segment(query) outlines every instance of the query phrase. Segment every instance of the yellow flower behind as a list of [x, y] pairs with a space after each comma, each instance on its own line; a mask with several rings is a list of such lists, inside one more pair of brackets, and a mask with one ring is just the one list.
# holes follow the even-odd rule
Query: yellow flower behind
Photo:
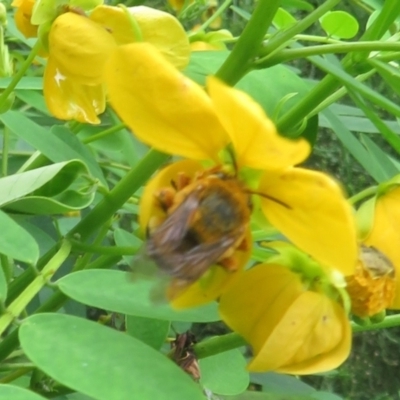
[[[387, 308], [392, 309], [400, 309], [400, 249], [399, 245], [400, 239], [400, 233], [398, 228], [400, 223], [400, 186], [395, 182], [396, 178], [392, 182], [384, 183], [376, 196], [363, 203], [357, 212], [362, 238], [363, 245], [372, 247], [382, 254], [394, 268], [393, 274], [383, 274], [382, 280], [388, 281], [381, 294], [382, 298], [386, 299], [382, 304], [381, 309]], [[393, 297], [391, 288], [393, 284], [395, 285]], [[377, 282], [375, 276], [374, 283]]]
[[279, 264], [261, 264], [244, 272], [221, 296], [219, 309], [222, 319], [229, 327], [242, 336], [252, 347], [254, 355], [248, 366], [249, 371], [260, 372], [273, 371], [292, 374], [313, 374], [331, 370], [339, 366], [348, 357], [351, 346], [351, 328], [345, 311], [338, 301], [329, 297], [322, 292], [310, 290], [303, 283], [299, 275]]
[[[186, 66], [190, 52], [189, 44], [185, 32], [179, 22], [169, 14], [143, 6], [128, 9], [129, 16], [121, 8], [108, 6], [97, 6], [89, 17], [73, 12], [67, 12], [56, 18], [51, 27], [48, 38], [49, 59], [44, 78], [44, 91], [46, 102], [51, 113], [60, 119], [74, 119], [78, 121], [95, 124], [100, 122], [98, 115], [105, 110], [105, 90], [103, 82], [103, 75], [104, 67], [111, 54], [119, 45], [144, 39], [158, 47], [165, 57], [165, 62], [172, 62], [175, 66], [182, 68]], [[133, 28], [131, 18], [135, 19], [141, 32], [141, 38], [136, 37], [137, 32]]]
[[19, 31], [27, 38], [37, 37], [38, 26], [31, 23], [32, 12], [35, 4], [35, 0], [14, 0], [11, 5], [12, 6], [17, 8], [14, 17], [16, 25]]

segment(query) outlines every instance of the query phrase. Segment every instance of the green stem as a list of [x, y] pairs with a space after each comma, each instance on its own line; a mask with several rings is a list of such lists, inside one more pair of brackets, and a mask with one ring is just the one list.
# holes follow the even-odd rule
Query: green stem
[[269, 55], [286, 44], [289, 41], [296, 35], [302, 32], [319, 20], [320, 17], [324, 15], [339, 3], [342, 0], [329, 0], [324, 2], [321, 6], [314, 10], [314, 11], [291, 27], [280, 32], [269, 40], [263, 48], [260, 56], [265, 55]]
[[[324, 101], [340, 84], [336, 77], [328, 74], [320, 83], [310, 90], [308, 94], [301, 99], [296, 105], [289, 110], [278, 120], [277, 124], [279, 132], [289, 132], [291, 128], [296, 126], [298, 123], [306, 118], [312, 110], [318, 107], [320, 103]], [[399, 1], [389, 0], [384, 3], [382, 11], [377, 18], [368, 28], [359, 41], [375, 40], [381, 36], [385, 31], [388, 24], [392, 23], [397, 16], [400, 6]], [[354, 65], [353, 54], [347, 54], [342, 61], [343, 68], [346, 69]]]
[[110, 128], [86, 138], [82, 140], [82, 143], [87, 144], [96, 141], [105, 137], [109, 135], [111, 135], [125, 128], [127, 126], [123, 123], [113, 126]]
[[301, 58], [304, 58], [315, 55], [338, 53], [346, 53], [360, 51], [398, 51], [400, 48], [400, 43], [383, 42], [375, 41], [366, 41], [364, 42], [356, 42], [333, 44], [310, 46], [297, 49], [289, 49], [281, 50], [273, 55], [269, 55], [258, 60], [253, 64], [257, 69], [266, 68], [279, 64]]
[[356, 194], [350, 198], [348, 199], [349, 203], [353, 205], [364, 199], [368, 197], [370, 197], [376, 194], [378, 189], [378, 186], [373, 186], [368, 188], [367, 188]]
[[68, 256], [70, 252], [71, 246], [68, 241], [64, 241], [59, 250], [43, 269], [35, 279], [25, 289], [7, 308], [5, 313], [0, 318], [0, 334], [2, 334], [7, 328], [21, 313], [33, 298], [46, 284], [51, 276], [52, 277]]
[[194, 345], [193, 349], [195, 353], [198, 358], [204, 358], [230, 350], [247, 345], [247, 342], [237, 333], [233, 332], [228, 334], [212, 338], [201, 342]]
[[37, 367], [33, 364], [28, 362], [24, 363], [2, 363], [0, 366], [0, 371], [6, 371], [15, 370], [21, 368], [33, 368]]
[[100, 165], [104, 167], [107, 167], [121, 170], [126, 171], [130, 171], [131, 169], [132, 168], [126, 165], [115, 163], [107, 161], [100, 161], [99, 164]]
[[209, 19], [202, 24], [198, 30], [199, 31], [205, 31], [230, 5], [232, 2], [232, 0], [225, 0], [222, 4]]
[[8, 165], [9, 145], [9, 141], [10, 137], [9, 130], [6, 126], [4, 126], [3, 131], [3, 139], [2, 160], [2, 176], [4, 177], [8, 175]]
[[216, 76], [230, 85], [236, 84], [250, 69], [254, 58], [258, 55], [260, 46], [267, 31], [280, 4], [280, 0], [259, 0], [256, 4], [256, 8], [251, 17], [239, 39], [235, 45], [232, 51], [218, 71], [217, 70]]
[[68, 236], [73, 238], [73, 235], [78, 234], [81, 241], [85, 241], [92, 233], [103, 225], [105, 221], [112, 217], [117, 210], [121, 208], [126, 201], [149, 179], [156, 169], [166, 162], [169, 156], [152, 149], [148, 153], [139, 163], [136, 167], [131, 170], [91, 211], [87, 216], [83, 219], [69, 232]]
[[0, 379], [0, 383], [4, 384], [7, 383], [11, 382], [24, 375], [28, 372], [34, 369], [33, 367], [31, 368], [22, 368], [15, 371], [5, 376]]
[[397, 315], [387, 316], [384, 320], [378, 323], [362, 326], [364, 325], [358, 325], [354, 323], [351, 324], [354, 333], [355, 332], [359, 332], [383, 329], [400, 326], [400, 314]]
[[29, 55], [17, 73], [13, 77], [10, 83], [6, 89], [1, 93], [0, 98], [0, 109], [2, 107], [21, 79], [25, 74], [25, 73], [32, 63], [41, 47], [41, 43], [38, 39], [31, 51]]
[[[67, 296], [58, 289], [56, 289], [54, 293], [38, 308], [34, 312], [34, 314], [48, 312], [54, 312], [61, 308], [65, 302], [70, 298]], [[0, 360], [4, 360], [12, 353], [19, 343], [18, 335], [19, 327], [17, 327], [0, 342]], [[101, 256], [89, 264], [85, 265], [85, 269], [105, 269], [120, 262], [121, 257], [113, 255], [113, 256], [107, 255], [109, 256]]]
[[107, 255], [133, 255], [137, 254], [138, 248], [134, 247], [109, 246], [108, 247], [104, 246], [98, 246], [84, 243], [74, 240], [70, 239], [71, 246], [73, 251], [79, 250], [77, 251], [84, 251], [88, 253], [92, 253]]
[[[317, 114], [332, 104], [336, 102], [341, 98], [346, 95], [348, 91], [346, 87], [342, 87], [333, 93], [329, 96], [316, 107], [309, 115], [309, 117], [311, 117]], [[376, 73], [375, 69], [373, 69], [363, 74], [358, 75], [353, 79], [355, 79], [360, 82], [362, 82], [366, 80]]]
[[7, 256], [3, 254], [0, 254], [0, 258], [1, 266], [6, 282], [9, 283], [12, 279], [12, 274], [13, 276], [12, 269], [12, 265], [11, 265]]
[[387, 54], [377, 55], [376, 59], [377, 58], [380, 61], [384, 62], [388, 62], [396, 60], [396, 61], [400, 59], [400, 52], [392, 52]]

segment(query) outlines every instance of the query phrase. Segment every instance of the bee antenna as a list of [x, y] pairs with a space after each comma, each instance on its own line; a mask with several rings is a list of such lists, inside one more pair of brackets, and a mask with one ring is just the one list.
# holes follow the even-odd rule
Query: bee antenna
[[228, 153], [231, 159], [232, 164], [235, 172], [236, 177], [238, 173], [238, 166], [236, 160], [234, 149], [232, 145], [230, 143], [226, 148], [227, 153]]
[[270, 200], [288, 209], [292, 209], [292, 207], [280, 200], [268, 195], [267, 194], [251, 190], [246, 190], [247, 193], [250, 194], [258, 195], [259, 196]]

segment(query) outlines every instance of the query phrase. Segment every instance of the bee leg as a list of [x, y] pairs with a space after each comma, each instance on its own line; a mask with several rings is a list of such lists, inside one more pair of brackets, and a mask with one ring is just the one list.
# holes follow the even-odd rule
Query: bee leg
[[175, 189], [176, 191], [180, 191], [191, 183], [191, 179], [187, 174], [183, 172], [179, 172], [176, 180], [172, 181], [171, 184]]
[[234, 272], [237, 271], [238, 267], [238, 266], [237, 262], [233, 256], [228, 257], [224, 258], [218, 262], [218, 266], [219, 265], [225, 269], [230, 272]]
[[155, 193], [155, 197], [163, 211], [167, 212], [174, 202], [174, 198], [176, 193], [173, 188], [164, 188]]
[[245, 237], [238, 245], [236, 248], [236, 250], [243, 251], [248, 251], [250, 247], [250, 245], [248, 240], [249, 239]]

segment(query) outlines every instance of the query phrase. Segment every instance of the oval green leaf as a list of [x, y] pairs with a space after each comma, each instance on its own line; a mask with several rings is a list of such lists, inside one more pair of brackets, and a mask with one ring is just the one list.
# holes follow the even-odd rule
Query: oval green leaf
[[45, 398], [29, 390], [24, 389], [16, 386], [0, 384], [0, 400], [44, 400]]
[[60, 383], [68, 387], [99, 400], [117, 400], [135, 398], [142, 400], [185, 400], [189, 399], [198, 400], [205, 400], [200, 387], [182, 370], [165, 356], [140, 341], [125, 334], [99, 324], [76, 317], [67, 315], [51, 314], [38, 314], [26, 319], [20, 328], [19, 335], [21, 345], [28, 358], [47, 374]]
[[274, 26], [279, 29], [283, 29], [287, 28], [297, 22], [296, 20], [289, 12], [282, 8], [278, 8], [278, 9], [274, 17], [273, 22]]
[[205, 306], [192, 308], [184, 310], [175, 310], [166, 303], [156, 304], [150, 300], [152, 290], [154, 287], [154, 282], [147, 280], [131, 280], [128, 273], [114, 270], [88, 270], [72, 273], [62, 278], [57, 282], [61, 291], [73, 299], [88, 305], [104, 309], [129, 315], [133, 315], [170, 321], [208, 322], [220, 320], [216, 303], [211, 303]]
[[201, 359], [199, 361], [201, 377], [200, 382], [204, 387], [214, 393], [222, 395], [235, 395], [245, 391], [249, 384], [249, 374], [246, 368], [246, 361], [240, 351], [235, 349], [212, 356]]
[[126, 325], [127, 333], [133, 337], [137, 338], [151, 347], [157, 350], [159, 350], [165, 342], [170, 328], [170, 321], [135, 316], [127, 315], [126, 318]]
[[357, 33], [359, 29], [359, 25], [357, 19], [350, 14], [344, 11], [333, 11], [327, 13], [320, 18], [320, 22], [321, 26], [329, 36], [330, 36], [342, 39], [349, 39], [354, 37]]
[[15, 259], [32, 264], [36, 263], [39, 257], [39, 247], [34, 238], [16, 222], [4, 212], [0, 211], [0, 224], [2, 231], [7, 234], [0, 235], [0, 253]]

